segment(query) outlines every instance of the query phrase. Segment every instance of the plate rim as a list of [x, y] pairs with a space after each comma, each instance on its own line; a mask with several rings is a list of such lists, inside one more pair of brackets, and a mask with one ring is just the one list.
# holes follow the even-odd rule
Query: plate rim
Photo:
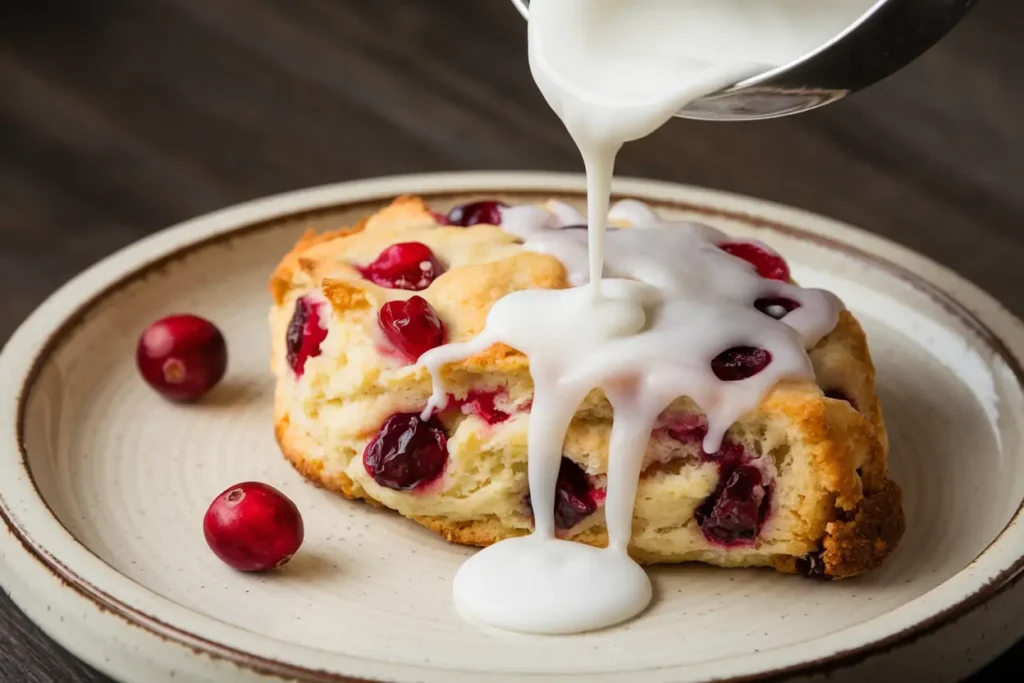
[[[137, 241], [94, 264], [54, 292], [16, 329], [0, 353], [0, 381], [14, 379], [18, 389], [0, 403], [0, 431], [14, 434], [15, 467], [23, 470], [25, 491], [37, 498], [45, 517], [33, 523], [50, 525], [62, 542], [77, 546], [109, 571], [160, 601], [192, 612], [134, 582], [90, 553], [55, 517], [33, 481], [23, 435], [27, 399], [37, 376], [66, 334], [82, 323], [91, 311], [112, 293], [198, 250], [280, 224], [342, 209], [373, 205], [400, 193], [429, 196], [494, 192], [580, 195], [585, 183], [582, 174], [497, 171], [403, 175], [337, 183], [269, 196], [222, 209], [178, 224]], [[753, 197], [681, 184], [633, 178], [618, 178], [614, 186], [615, 195], [643, 197], [660, 204], [692, 209], [739, 220], [836, 249], [894, 274], [925, 293], [963, 321], [1007, 362], [1020, 385], [1024, 385], [1020, 355], [1024, 350], [1024, 324], [998, 301], [949, 269], [899, 244], [824, 216]], [[739, 681], [769, 681], [799, 674], [816, 674], [843, 668], [913, 642], [963, 617], [1016, 584], [1024, 575], [1024, 538], [1021, 533], [1024, 500], [1005, 527], [967, 567], [915, 600], [930, 595], [978, 564], [1013, 531], [1017, 542], [1006, 564], [943, 609], [880, 638], [824, 656], [740, 675]], [[8, 485], [0, 481], [0, 518], [22, 547], [55, 577], [101, 610], [105, 609], [154, 635], [263, 674], [323, 681], [373, 681], [343, 674], [308, 668], [250, 652], [188, 631], [128, 604], [81, 577], [32, 537], [9, 508], [3, 494]], [[999, 332], [1016, 337], [1017, 353]], [[757, 214], [722, 207], [748, 207]], [[844, 631], [875, 622], [880, 616]], [[397, 667], [394, 663], [372, 661], [376, 664]]]

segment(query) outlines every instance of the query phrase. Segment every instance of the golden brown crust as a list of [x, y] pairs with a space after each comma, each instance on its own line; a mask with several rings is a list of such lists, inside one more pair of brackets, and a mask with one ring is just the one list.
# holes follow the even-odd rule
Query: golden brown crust
[[[736, 424], [736, 438], [759, 450], [768, 431], [783, 445], [768, 455], [793, 483], [785, 498], [785, 537], [769, 551], [736, 552], [713, 548], [679, 545], [665, 551], [651, 535], [631, 548], [631, 554], [644, 563], [700, 561], [727, 566], [770, 566], [781, 572], [799, 572], [800, 557], [820, 554], [824, 574], [837, 579], [852, 576], [876, 567], [898, 542], [904, 526], [899, 489], [887, 476], [888, 442], [874, 386], [874, 371], [863, 330], [851, 314], [843, 310], [836, 328], [809, 353], [822, 389], [838, 391], [853, 402], [825, 397], [815, 384], [780, 383], [756, 411]], [[449, 253], [465, 260], [435, 280], [425, 295], [444, 321], [451, 341], [464, 341], [480, 333], [491, 305], [507, 293], [528, 288], [566, 288], [565, 268], [552, 256], [514, 251], [506, 234], [488, 226], [460, 231], [435, 226], [428, 207], [418, 198], [404, 197], [355, 226], [318, 236], [305, 235], [284, 259], [272, 278], [274, 351], [273, 367], [279, 376], [274, 429], [283, 454], [304, 477], [346, 497], [396, 509], [394, 493], [379, 489], [361, 470], [361, 445], [347, 444], [344, 456], [313, 438], [290, 418], [289, 410], [299, 410], [289, 393], [295, 391], [295, 378], [281, 368], [283, 335], [293, 290], [302, 293], [319, 288], [338, 318], [355, 319], [395, 295], [359, 279], [339, 256], [349, 249], [362, 249], [362, 258], [383, 246], [371, 241], [376, 230], [393, 242], [406, 230], [418, 229], [421, 235], [458, 244]], [[452, 542], [482, 546], [527, 532], [527, 528], [493, 513], [464, 517], [425, 513], [419, 508], [400, 511]], [[530, 396], [527, 358], [509, 347], [498, 344], [465, 361], [442, 369], [448, 384], [473, 387], [483, 377], [514, 381]], [[573, 429], [583, 430], [611, 422], [611, 407], [600, 392], [593, 392], [580, 408]], [[576, 442], [592, 445], [589, 472], [603, 472], [606, 464], [607, 433]], [[597, 546], [607, 545], [604, 520], [573, 531], [571, 539]], [[424, 401], [430, 387], [424, 377], [412, 376], [395, 387]], [[480, 253], [473, 231], [500, 246], [497, 257], [484, 263], [472, 262]], [[369, 422], [354, 430], [367, 441], [380, 423], [371, 410]], [[673, 407], [685, 413], [694, 407], [682, 398]], [[375, 384], [368, 389], [385, 394], [389, 391]], [[634, 523], [644, 527], [646, 520], [637, 516]]]

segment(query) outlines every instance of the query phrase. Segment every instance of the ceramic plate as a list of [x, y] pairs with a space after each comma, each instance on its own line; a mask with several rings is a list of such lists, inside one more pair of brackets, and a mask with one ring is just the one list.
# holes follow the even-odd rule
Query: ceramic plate
[[[27, 614], [70, 650], [118, 679], [148, 683], [273, 681], [580, 682], [819, 679], [840, 680], [955, 680], [980, 666], [1022, 635], [1018, 615], [1024, 612], [1024, 523], [1019, 512], [1024, 494], [1024, 327], [991, 298], [947, 270], [889, 242], [818, 216], [735, 195], [647, 181], [620, 181], [616, 193], [645, 199], [670, 218], [694, 218], [767, 241], [788, 257], [797, 280], [834, 290], [863, 321], [871, 343], [892, 444], [891, 471], [906, 492], [907, 536], [882, 569], [856, 580], [823, 583], [761, 570], [722, 570], [692, 565], [652, 569], [657, 599], [644, 616], [618, 628], [572, 637], [533, 637], [480, 629], [460, 621], [451, 607], [450, 584], [457, 567], [473, 550], [449, 544], [399, 516], [350, 502], [305, 483], [281, 458], [272, 435], [266, 281], [274, 265], [303, 229], [349, 223], [400, 193], [424, 194], [438, 210], [481, 194], [524, 203], [555, 195], [581, 203], [584, 181], [577, 176], [501, 173], [415, 176], [336, 185], [256, 201], [181, 224], [117, 253], [69, 283], [37, 310], [8, 343], [0, 361], [0, 516], [0, 582]], [[241, 575], [221, 564], [204, 545], [200, 521], [211, 498], [235, 482], [254, 479], [272, 483], [296, 500], [306, 519], [306, 544], [290, 565], [271, 575]], [[231, 354], [228, 378], [199, 406], [171, 406], [137, 377], [132, 354], [139, 331], [157, 317], [186, 310], [211, 318], [226, 332]]]

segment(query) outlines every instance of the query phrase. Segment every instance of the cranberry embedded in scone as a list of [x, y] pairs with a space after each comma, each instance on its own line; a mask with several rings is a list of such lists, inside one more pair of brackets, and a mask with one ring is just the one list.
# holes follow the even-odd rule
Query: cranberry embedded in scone
[[363, 461], [366, 471], [379, 485], [395, 490], [409, 490], [434, 480], [442, 474], [448, 459], [447, 438], [442, 425], [434, 418], [424, 422], [417, 413], [398, 413], [387, 418], [377, 434], [364, 450]]
[[434, 310], [426, 300], [419, 296], [414, 296], [405, 301], [399, 300], [387, 302], [381, 308], [378, 315], [379, 326], [389, 342], [411, 362], [416, 362], [423, 353], [444, 343], [445, 333], [443, 324]]
[[504, 202], [496, 200], [483, 200], [455, 207], [448, 213], [445, 220], [446, 224], [454, 226], [467, 227], [479, 224], [486, 224], [500, 226], [502, 218], [500, 209], [508, 206]]
[[718, 248], [753, 265], [762, 278], [789, 282], [790, 278], [790, 272], [788, 266], [783, 258], [764, 249], [754, 244], [739, 242], [720, 244]]
[[[604, 499], [604, 492], [596, 490], [591, 484], [584, 470], [572, 460], [563, 456], [561, 461], [556, 483], [554, 517], [555, 528], [563, 531], [571, 529], [597, 510], [598, 505]], [[527, 494], [524, 502], [527, 510], [532, 514], [531, 496]]]
[[474, 390], [469, 392], [465, 399], [449, 401], [449, 407], [457, 409], [468, 415], [476, 415], [492, 426], [502, 423], [511, 418], [510, 414], [496, 407], [496, 401], [499, 391], [480, 391]]
[[710, 541], [726, 545], [737, 545], [752, 541], [758, 534], [770, 508], [771, 486], [764, 483], [764, 477], [760, 469], [750, 464], [742, 464], [731, 467], [727, 466], [720, 467], [721, 476], [717, 489], [695, 512], [695, 517], [706, 538]]
[[791, 312], [799, 307], [798, 303], [790, 299], [778, 297], [772, 298], [762, 298], [755, 301], [754, 307], [766, 315], [775, 319], [781, 319]]
[[327, 334], [327, 329], [322, 326], [320, 317], [321, 303], [315, 301], [307, 295], [296, 300], [294, 312], [289, 324], [286, 335], [286, 342], [287, 362], [297, 377], [302, 377], [307, 358], [319, 356], [321, 349], [321, 344]]
[[713, 359], [711, 365], [714, 374], [722, 381], [739, 381], [754, 376], [768, 366], [771, 361], [771, 355], [767, 350], [750, 347], [733, 347], [723, 352]]
[[367, 266], [358, 268], [363, 277], [382, 287], [418, 291], [425, 289], [440, 275], [444, 272], [444, 268], [427, 245], [417, 242], [406, 242], [392, 245], [383, 250], [375, 260]]

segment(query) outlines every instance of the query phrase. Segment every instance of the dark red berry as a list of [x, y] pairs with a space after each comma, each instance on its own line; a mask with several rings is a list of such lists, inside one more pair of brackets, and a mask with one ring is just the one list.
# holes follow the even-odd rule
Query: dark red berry
[[365, 469], [379, 485], [396, 490], [409, 490], [435, 479], [443, 473], [447, 460], [447, 439], [442, 424], [435, 419], [424, 421], [416, 413], [398, 413], [387, 418], [378, 433], [365, 449], [363, 459]]
[[706, 538], [710, 541], [727, 545], [741, 544], [752, 541], [758, 534], [770, 508], [771, 488], [764, 483], [761, 471], [752, 465], [739, 465], [732, 468], [719, 468], [722, 473], [717, 490], [702, 503], [695, 512], [695, 517]]
[[321, 345], [327, 334], [327, 329], [323, 326], [320, 314], [323, 304], [313, 300], [309, 297], [301, 297], [296, 302], [294, 312], [289, 324], [286, 335], [286, 352], [287, 362], [297, 377], [302, 377], [306, 362], [309, 358], [318, 356], [321, 351]]
[[727, 243], [718, 246], [725, 252], [751, 263], [762, 278], [784, 281], [790, 281], [790, 272], [785, 260], [781, 257], [757, 245], [750, 243]]
[[150, 325], [139, 338], [136, 351], [137, 366], [144, 380], [152, 387], [167, 398], [178, 401], [190, 401], [198, 399], [216, 385], [224, 376], [227, 366], [227, 345], [222, 334], [214, 324], [198, 316], [184, 314], [166, 317]]
[[[556, 528], [560, 530], [568, 530], [596, 511], [598, 504], [604, 497], [603, 492], [597, 492], [591, 485], [585, 471], [572, 460], [563, 456], [561, 462], [556, 484], [554, 518]], [[532, 515], [531, 499], [528, 493], [525, 502], [526, 508]]]
[[766, 350], [750, 347], [733, 347], [723, 352], [713, 359], [711, 365], [714, 374], [722, 381], [737, 381], [749, 378], [763, 370], [771, 361], [771, 354]]
[[799, 307], [799, 303], [789, 299], [780, 297], [778, 298], [764, 298], [756, 300], [754, 304], [756, 309], [769, 316], [776, 319], [781, 319], [791, 312]]
[[445, 337], [444, 325], [434, 310], [426, 300], [419, 296], [413, 296], [406, 301], [398, 300], [385, 303], [381, 308], [378, 315], [379, 325], [385, 336], [409, 361], [414, 362], [425, 352], [443, 344]]
[[479, 224], [486, 224], [500, 226], [502, 218], [500, 209], [508, 206], [504, 202], [496, 200], [484, 200], [470, 203], [452, 208], [446, 218], [446, 223], [453, 226], [468, 227]]
[[493, 391], [471, 391], [465, 399], [455, 401], [449, 404], [467, 414], [476, 415], [491, 425], [499, 424], [509, 419], [510, 415], [496, 407], [496, 402], [499, 392]]
[[389, 246], [370, 264], [359, 269], [363, 277], [382, 287], [418, 291], [425, 289], [445, 270], [429, 247], [419, 242], [405, 242]]
[[205, 515], [203, 523], [204, 535], [211, 550], [224, 562], [235, 569], [248, 572], [269, 570], [287, 563], [303, 543], [304, 527], [299, 510], [289, 498], [271, 486], [257, 482], [247, 482], [238, 484], [223, 492], [213, 501]]

